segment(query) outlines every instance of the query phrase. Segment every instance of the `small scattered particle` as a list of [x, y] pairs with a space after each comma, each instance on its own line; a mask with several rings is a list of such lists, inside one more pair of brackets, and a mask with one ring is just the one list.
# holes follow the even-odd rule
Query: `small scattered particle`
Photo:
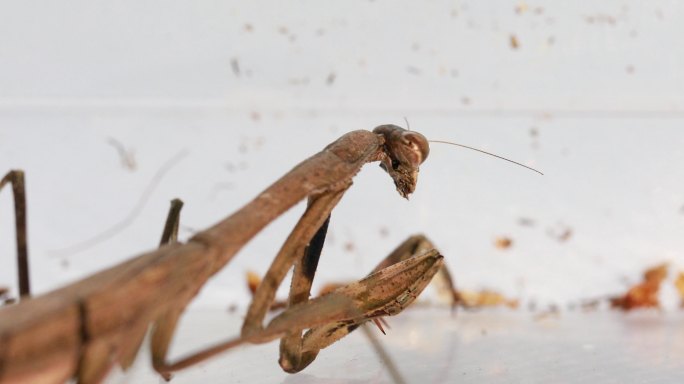
[[495, 291], [485, 289], [480, 291], [471, 291], [459, 290], [458, 293], [460, 304], [467, 308], [475, 308], [499, 306], [505, 306], [514, 309], [518, 307], [519, 301], [515, 299], [510, 299]]
[[287, 35], [289, 32], [288, 28], [284, 26], [280, 26], [278, 29], [278, 31], [280, 34]]
[[519, 43], [517, 37], [514, 35], [510, 35], [509, 42], [510, 40], [510, 47], [513, 49], [518, 49], [519, 47]]
[[524, 2], [520, 2], [522, 3], [517, 4], [514, 8], [515, 13], [519, 15], [524, 13], [528, 11], [529, 10], [529, 6]]
[[249, 23], [245, 23], [243, 27], [244, 31], [248, 32], [252, 32], [254, 30], [253, 25]]
[[552, 318], [559, 318], [560, 316], [560, 310], [554, 303], [547, 308], [534, 316], [534, 320], [539, 321], [546, 320]]
[[534, 138], [537, 138], [539, 135], [539, 129], [536, 127], [531, 127], [529, 131], [529, 135]]
[[587, 23], [590, 24], [604, 24], [611, 25], [611, 26], [616, 24], [616, 19], [612, 16], [605, 14], [598, 14], [594, 15], [586, 16], [584, 18]]
[[461, 98], [461, 103], [466, 106], [470, 105], [471, 103], [472, 102], [470, 98], [466, 96], [465, 96]]
[[[262, 280], [260, 276], [256, 273], [252, 271], [248, 271], [246, 274], [247, 284], [248, 289], [251, 295], [254, 295], [260, 284]], [[283, 300], [274, 300], [271, 304], [269, 308], [270, 311], [273, 311], [285, 308], [287, 307], [287, 301]]]
[[135, 158], [135, 151], [131, 149], [127, 149], [123, 144], [114, 138], [108, 138], [107, 143], [111, 145], [115, 148], [119, 155], [122, 167], [130, 171], [133, 171], [138, 167]]
[[227, 312], [231, 314], [236, 313], [238, 309], [238, 305], [235, 303], [233, 303], [229, 305], [227, 309]]
[[250, 119], [253, 121], [257, 122], [261, 120], [261, 115], [260, 113], [256, 111], [252, 111], [250, 114]]
[[558, 235], [557, 240], [561, 242], [564, 242], [570, 239], [573, 233], [571, 228], [566, 228], [563, 232]]
[[348, 252], [353, 252], [355, 249], [355, 245], [353, 242], [349, 241], [344, 244], [344, 250]]
[[513, 241], [511, 238], [503, 236], [499, 236], [501, 237], [496, 238], [494, 244], [498, 249], [507, 249], [511, 247], [513, 243]]
[[389, 236], [389, 229], [386, 227], [382, 227], [379, 229], [379, 233], [382, 238], [385, 238]]
[[551, 46], [555, 44], [555, 38], [554, 36], [550, 36], [548, 37], [546, 42], [548, 46]]
[[412, 74], [417, 76], [421, 74], [421, 70], [419, 68], [412, 66], [408, 66], [406, 69], [408, 73]]
[[625, 68], [626, 73], [629, 74], [633, 74], [635, 71], [635, 67], [632, 65], [627, 65]]
[[326, 84], [329, 86], [333, 85], [336, 79], [336, 73], [334, 72], [330, 72], [332, 73], [329, 73], [326, 79]]
[[547, 235], [552, 238], [559, 242], [565, 242], [569, 240], [572, 236], [573, 232], [572, 228], [562, 223], [558, 223], [553, 227], [547, 228]]
[[601, 300], [597, 299], [593, 299], [591, 300], [586, 300], [581, 302], [580, 304], [580, 308], [581, 308], [583, 312], [590, 312], [594, 311], [598, 309], [601, 303]]
[[684, 272], [679, 272], [679, 273], [676, 278], [674, 284], [680, 298], [680, 305], [683, 309], [684, 307]]
[[261, 282], [261, 277], [255, 272], [251, 271], [247, 271], [246, 273], [247, 285], [249, 292], [253, 295], [256, 291]]
[[236, 77], [240, 77], [241, 73], [241, 71], [238, 59], [236, 58], [232, 58], [230, 62], [232, 71]]
[[610, 298], [611, 307], [627, 311], [637, 308], [659, 308], [660, 306], [658, 295], [661, 283], [666, 278], [668, 269], [667, 264], [662, 264], [657, 266], [650, 268], [644, 272], [642, 282], [637, 284], [632, 287], [623, 295]]

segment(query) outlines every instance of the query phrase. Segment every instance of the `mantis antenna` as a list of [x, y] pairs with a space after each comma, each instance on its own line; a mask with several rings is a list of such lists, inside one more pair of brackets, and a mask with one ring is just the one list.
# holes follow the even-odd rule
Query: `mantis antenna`
[[[541, 175], [545, 175], [541, 172], [533, 168], [512, 160], [506, 158], [486, 151], [475, 148], [465, 145], [452, 142], [437, 140], [427, 140], [431, 143], [436, 143], [447, 144], [461, 147], [472, 150], [492, 156], [512, 163], [528, 169], [533, 171]], [[406, 122], [407, 130], [410, 131], [410, 127], [408, 119], [404, 115], [404, 121]]]
[[528, 166], [512, 160], [506, 158], [480, 149], [475, 148], [465, 145], [452, 142], [437, 140], [427, 140], [431, 143], [436, 143], [447, 144], [461, 147], [482, 153], [504, 160], [533, 171], [543, 176], [543, 173], [538, 170]]

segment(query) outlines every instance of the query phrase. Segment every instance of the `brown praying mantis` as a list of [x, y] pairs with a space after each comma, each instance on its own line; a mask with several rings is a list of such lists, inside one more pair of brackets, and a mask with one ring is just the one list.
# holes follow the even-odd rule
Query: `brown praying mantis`
[[[126, 370], [133, 362], [149, 329], [153, 368], [166, 379], [174, 372], [239, 345], [280, 340], [280, 367], [293, 374], [307, 367], [321, 350], [348, 334], [367, 321], [397, 314], [413, 302], [435, 275], [441, 276], [456, 303], [458, 297], [442, 257], [424, 236], [414, 236], [405, 241], [364, 278], [311, 300], [310, 291], [332, 210], [352, 184], [352, 179], [364, 164], [377, 161], [391, 177], [400, 195], [406, 197], [415, 190], [420, 165], [429, 154], [428, 141], [421, 134], [392, 125], [382, 125], [371, 131], [355, 131], [344, 135], [317, 154], [302, 162], [235, 213], [206, 230], [198, 233], [185, 244], [177, 243], [179, 201], [172, 205], [160, 248], [141, 255], [72, 284], [38, 297], [29, 298], [23, 176], [22, 171], [12, 171], [0, 181], [0, 188], [10, 182], [14, 191], [21, 302], [0, 309], [0, 383], [61, 383], [73, 378], [83, 384], [100, 382], [116, 363]], [[177, 323], [185, 308], [209, 278], [225, 266], [244, 245], [274, 219], [305, 198], [308, 202], [305, 211], [279, 251], [255, 293], [244, 320], [240, 335], [174, 362], [167, 361], [167, 354]], [[294, 269], [287, 308], [268, 323], [263, 322], [277, 290], [293, 265]]]
[[[280, 338], [280, 365], [286, 372], [295, 373], [307, 367], [320, 351], [368, 321], [397, 314], [410, 305], [433, 278], [438, 275], [455, 306], [460, 300], [441, 256], [424, 236], [413, 236], [400, 245], [364, 279], [341, 287], [323, 296], [309, 300], [311, 285], [325, 238], [331, 212], [352, 183], [351, 179], [365, 163], [377, 161], [392, 178], [400, 195], [406, 197], [415, 190], [419, 166], [429, 154], [428, 142], [423, 135], [392, 125], [382, 125], [372, 131], [355, 131], [343, 136], [319, 153], [301, 163], [237, 212], [182, 244], [176, 242], [181, 202], [174, 199], [162, 237], [162, 247], [63, 288], [36, 298], [30, 298], [27, 261], [26, 216], [23, 171], [12, 171], [0, 180], [0, 189], [10, 182], [14, 193], [20, 295], [23, 299], [19, 304], [0, 309], [0, 383], [60, 383], [75, 377], [81, 383], [97, 383], [117, 364], [126, 370], [133, 362], [150, 327], [153, 368], [168, 380], [172, 372], [197, 363], [223, 351], [245, 343], [263, 343]], [[243, 245], [265, 226], [306, 196], [307, 208], [282, 247], [255, 293], [239, 336], [172, 363], [167, 361], [167, 353], [178, 321], [185, 307], [209, 278], [227, 264]], [[287, 309], [264, 326], [264, 319], [287, 272], [293, 265], [294, 271]], [[464, 146], [497, 157], [490, 153]]]

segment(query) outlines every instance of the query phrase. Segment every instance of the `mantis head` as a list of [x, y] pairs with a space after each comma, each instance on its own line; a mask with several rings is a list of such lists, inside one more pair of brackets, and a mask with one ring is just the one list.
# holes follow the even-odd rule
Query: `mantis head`
[[380, 167], [388, 173], [392, 178], [400, 195], [405, 198], [415, 190], [420, 165], [427, 157], [429, 153], [429, 147], [428, 140], [421, 134], [413, 131], [409, 131], [395, 125], [390, 124], [376, 127], [373, 132], [384, 137], [385, 142], [382, 151]]

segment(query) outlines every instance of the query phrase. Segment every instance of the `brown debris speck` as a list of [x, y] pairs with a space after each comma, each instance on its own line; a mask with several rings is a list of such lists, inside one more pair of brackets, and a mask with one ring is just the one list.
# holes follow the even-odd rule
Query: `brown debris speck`
[[480, 291], [471, 291], [459, 290], [458, 293], [460, 304], [467, 308], [477, 308], [499, 306], [505, 306], [514, 309], [518, 308], [519, 302], [515, 299], [510, 299], [495, 291], [485, 289]]
[[566, 242], [572, 237], [573, 233], [573, 229], [565, 224], [559, 223], [553, 227], [547, 228], [547, 235], [552, 238], [559, 242]]
[[326, 84], [329, 86], [333, 85], [336, 79], [336, 73], [334, 72], [330, 72], [326, 79]]
[[247, 271], [246, 276], [248, 289], [252, 295], [256, 292], [257, 289], [261, 282], [261, 277], [255, 272], [251, 271]]
[[515, 50], [516, 50], [520, 47], [519, 42], [516, 36], [514, 35], [510, 35], [509, 42], [510, 40], [510, 47]]
[[344, 250], [348, 252], [353, 252], [355, 249], [356, 248], [354, 243], [350, 241], [349, 241], [344, 244]]
[[680, 298], [680, 305], [683, 309], [684, 307], [684, 272], [679, 272], [679, 273], [676, 278], [674, 284]]
[[512, 246], [513, 242], [513, 241], [510, 237], [500, 236], [495, 239], [494, 245], [499, 249], [508, 249]]
[[405, 69], [407, 69], [407, 72], [413, 75], [415, 75], [417, 76], [421, 74], [421, 70], [418, 68], [413, 66], [409, 66]]
[[560, 316], [560, 311], [558, 307], [556, 305], [552, 304], [546, 309], [535, 315], [534, 318], [535, 321], [539, 321], [546, 320], [552, 318], [559, 318]]
[[230, 62], [231, 68], [233, 72], [236, 77], [240, 77], [241, 73], [240, 65], [238, 59], [236, 58], [232, 58]]
[[514, 7], [514, 10], [516, 14], [520, 15], [528, 11], [529, 10], [529, 6], [524, 2], [521, 2]]
[[[247, 271], [246, 275], [247, 281], [247, 286], [249, 290], [251, 295], [254, 295], [260, 284], [262, 280], [260, 276], [256, 273], [252, 271]], [[273, 311], [285, 308], [287, 307], [287, 302], [283, 300], [274, 300], [271, 304], [269, 310]]]

